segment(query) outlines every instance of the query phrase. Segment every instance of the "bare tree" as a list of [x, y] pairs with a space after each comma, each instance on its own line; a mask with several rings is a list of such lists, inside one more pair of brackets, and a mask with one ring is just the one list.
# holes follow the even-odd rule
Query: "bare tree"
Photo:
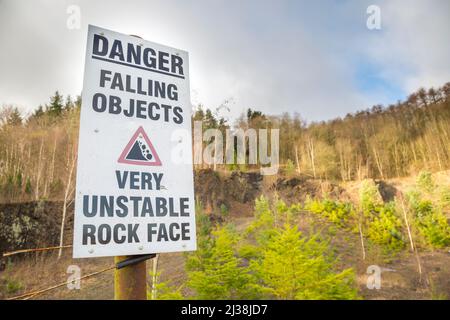
[[70, 203], [68, 203], [70, 197], [73, 192], [72, 178], [76, 162], [76, 154], [77, 153], [73, 152], [71, 162], [69, 169], [69, 173], [67, 179], [64, 196], [63, 207], [61, 222], [60, 230], [59, 249], [58, 255], [58, 259], [61, 257], [62, 253], [63, 242], [64, 234], [64, 230], [65, 222], [66, 218], [67, 208]]

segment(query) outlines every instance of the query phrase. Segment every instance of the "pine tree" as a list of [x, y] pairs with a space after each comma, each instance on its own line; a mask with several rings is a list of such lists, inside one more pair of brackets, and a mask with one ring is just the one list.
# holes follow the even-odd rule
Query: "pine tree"
[[70, 111], [74, 106], [74, 104], [70, 95], [67, 95], [66, 100], [64, 107], [65, 112], [66, 111]]
[[[147, 297], [148, 300], [180, 300], [185, 299], [181, 291], [182, 286], [178, 287], [174, 286], [174, 284], [169, 280], [166, 281], [159, 281], [155, 284], [156, 296], [155, 298], [152, 294], [152, 285], [148, 286]], [[162, 272], [158, 272], [155, 278], [153, 273], [149, 271], [150, 278], [155, 279], [159, 279]]]
[[38, 118], [44, 115], [44, 111], [42, 105], [39, 105], [39, 106], [34, 112], [31, 117]]
[[275, 236], [271, 237], [266, 246], [262, 247], [262, 258], [252, 261], [250, 266], [254, 271], [255, 277], [262, 280], [257, 286], [261, 292], [269, 298], [284, 299], [357, 299], [357, 292], [354, 283], [354, 274], [351, 268], [338, 273], [334, 269], [333, 257], [329, 255], [327, 243], [319, 241], [317, 237], [313, 237], [307, 240], [301, 235], [296, 226], [285, 225], [283, 229], [277, 230]]
[[7, 125], [12, 126], [21, 126], [22, 124], [22, 120], [23, 120], [20, 112], [17, 107], [15, 108], [13, 108], [6, 121]]
[[217, 128], [218, 125], [217, 120], [210, 109], [207, 109], [203, 120], [204, 124], [203, 123], [204, 129]]
[[78, 95], [76, 98], [75, 103], [74, 101], [75, 108], [80, 109], [81, 107], [82, 100], [81, 99], [81, 95]]
[[54, 95], [55, 96], [52, 96], [50, 100], [50, 104], [48, 107], [48, 113], [52, 116], [56, 116], [54, 117], [60, 116], [63, 110], [63, 99], [62, 94], [61, 96], [57, 90]]
[[200, 252], [205, 249], [199, 248], [195, 254], [201, 258], [194, 264], [189, 264], [197, 266], [188, 270], [188, 286], [196, 292], [196, 298], [201, 299], [247, 299], [252, 297], [248, 286], [249, 276], [246, 271], [246, 268], [242, 266], [242, 262], [240, 258], [235, 255], [234, 248], [238, 239], [236, 234], [228, 227], [220, 227], [212, 232], [211, 245], [208, 252]]

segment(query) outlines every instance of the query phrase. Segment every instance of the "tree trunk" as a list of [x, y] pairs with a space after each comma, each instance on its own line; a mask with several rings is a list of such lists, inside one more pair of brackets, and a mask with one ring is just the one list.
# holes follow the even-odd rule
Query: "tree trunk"
[[58, 254], [58, 259], [60, 258], [62, 254], [62, 250], [64, 234], [64, 228], [67, 210], [67, 204], [70, 193], [71, 187], [72, 177], [76, 161], [76, 157], [74, 154], [73, 158], [69, 173], [68, 179], [65, 191], [63, 206], [62, 216], [60, 229], [60, 233], [59, 246], [60, 246]]
[[383, 179], [384, 181], [384, 177], [382, 164], [376, 149], [374, 145], [373, 149], [374, 155], [378, 170], [380, 174], [382, 180]]
[[35, 200], [38, 201], [39, 199], [39, 188], [41, 172], [42, 156], [44, 140], [42, 137], [41, 141], [39, 154], [39, 158], [37, 172], [36, 185]]
[[311, 165], [313, 173], [314, 180], [315, 178], [316, 180], [316, 175], [315, 160], [314, 149], [314, 145], [312, 139], [309, 139], [309, 150]]
[[299, 160], [298, 155], [298, 149], [296, 144], [295, 147], [295, 156], [297, 169], [297, 173], [299, 174], [301, 173], [300, 168]]

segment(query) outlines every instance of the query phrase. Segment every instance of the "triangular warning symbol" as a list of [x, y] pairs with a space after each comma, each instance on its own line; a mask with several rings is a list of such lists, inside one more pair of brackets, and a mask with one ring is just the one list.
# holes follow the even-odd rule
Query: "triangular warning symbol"
[[161, 166], [162, 164], [158, 155], [150, 140], [144, 130], [142, 126], [137, 129], [137, 130], [132, 137], [121, 154], [118, 160], [119, 163], [150, 166]]

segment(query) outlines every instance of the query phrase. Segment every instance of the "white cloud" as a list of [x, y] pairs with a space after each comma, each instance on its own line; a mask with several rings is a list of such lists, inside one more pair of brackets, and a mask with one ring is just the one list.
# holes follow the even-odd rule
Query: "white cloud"
[[397, 83], [408, 93], [416, 90], [420, 87], [440, 86], [450, 80], [450, 47], [449, 43], [450, 35], [450, 23], [449, 18], [450, 2], [445, 0], [434, 0], [430, 1], [384, 1], [381, 6], [383, 32], [377, 37], [373, 37], [367, 48], [367, 54], [381, 66], [381, 70], [383, 77]]
[[[380, 91], [362, 92], [355, 77], [358, 66], [357, 61], [372, 61], [378, 66], [381, 77], [408, 92], [420, 86], [439, 85], [449, 80], [449, 1], [380, 1], [382, 13], [382, 31], [374, 33], [366, 29], [366, 8], [372, 1], [323, 2], [319, 4], [310, 2], [214, 1], [191, 2], [181, 1], [68, 1], [64, 2], [40, 1], [0, 0], [0, 103], [18, 103], [30, 110], [47, 101], [49, 96], [57, 89], [66, 94], [77, 94], [81, 93], [86, 31], [87, 23], [126, 33], [139, 35], [146, 39], [187, 50], [190, 54], [192, 101], [213, 108], [218, 106], [226, 99], [233, 98], [231, 115], [235, 117], [248, 106], [273, 115], [286, 111], [298, 112], [308, 120], [329, 119], [386, 100], [386, 93]], [[71, 4], [79, 4], [81, 8], [82, 30], [67, 30], [66, 25], [66, 7]]]

